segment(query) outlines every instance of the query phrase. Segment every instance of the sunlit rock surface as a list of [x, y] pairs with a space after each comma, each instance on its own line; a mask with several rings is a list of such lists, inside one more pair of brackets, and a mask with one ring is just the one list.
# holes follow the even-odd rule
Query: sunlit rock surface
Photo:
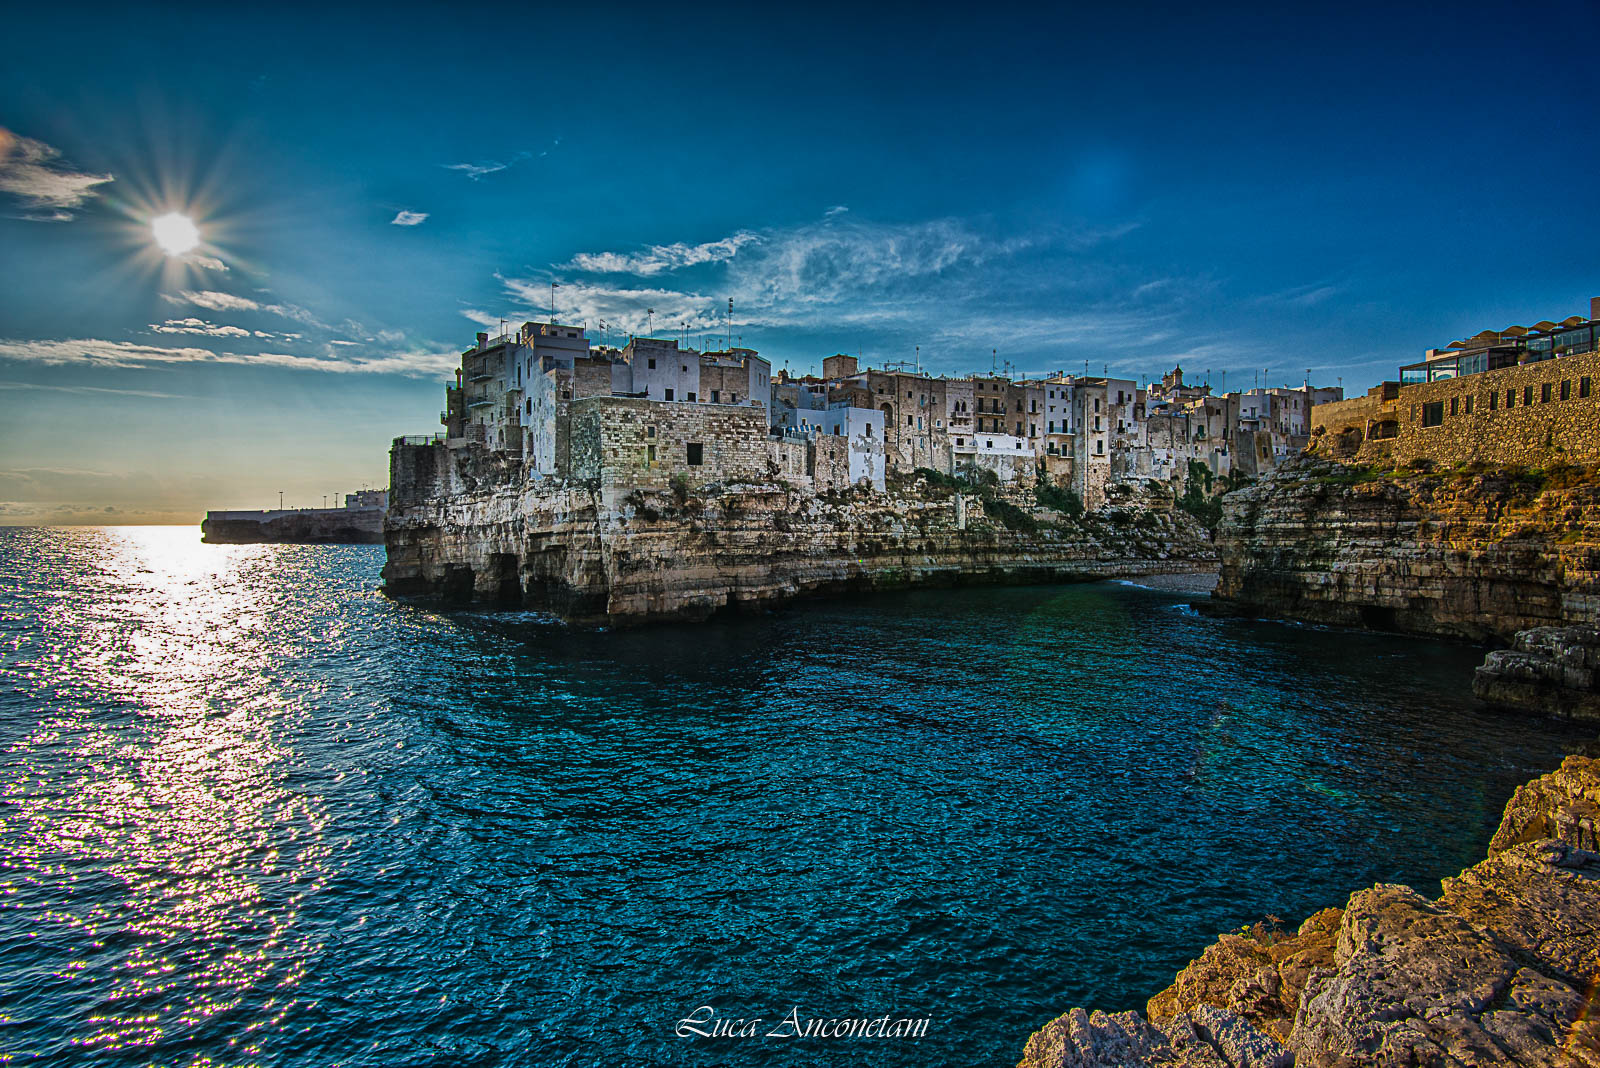
[[1517, 632], [1538, 627], [1600, 624], [1600, 478], [1591, 469], [1422, 471], [1386, 472], [1306, 457], [1286, 465], [1254, 485], [1227, 495], [1218, 540], [1221, 574], [1213, 607], [1244, 613], [1478, 640], [1511, 641]]
[[1505, 1064], [1567, 1068], [1600, 1065], [1600, 1020], [1592, 1019], [1600, 962], [1600, 855], [1594, 852], [1600, 761], [1570, 756], [1558, 770], [1518, 789], [1509, 803], [1486, 860], [1444, 883], [1442, 895], [1432, 901], [1406, 886], [1380, 885], [1353, 894], [1343, 909], [1324, 909], [1288, 937], [1260, 927], [1249, 936], [1225, 935], [1148, 1003], [1149, 1014], [1069, 1011], [1031, 1036], [1021, 1062], [1024, 1068], [1108, 1068], [1135, 1065], [1247, 1068], [1287, 1066], [1424, 1065], [1446, 1068]]
[[506, 481], [489, 473], [481, 481], [439, 480], [450, 491], [392, 501], [387, 527], [386, 589], [394, 595], [513, 605], [549, 611], [576, 622], [618, 624], [701, 619], [726, 608], [758, 608], [798, 596], [923, 586], [1064, 581], [1213, 569], [1214, 549], [1205, 528], [1172, 506], [1171, 494], [1117, 503], [1077, 519], [1013, 503], [989, 508], [979, 499], [913, 482], [887, 494], [857, 489], [820, 495], [781, 483], [682, 485], [677, 490], [621, 489]]

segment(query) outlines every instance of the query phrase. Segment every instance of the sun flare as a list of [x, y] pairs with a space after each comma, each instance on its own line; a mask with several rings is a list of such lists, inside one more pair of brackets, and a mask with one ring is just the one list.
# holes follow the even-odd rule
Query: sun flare
[[173, 212], [158, 217], [152, 220], [151, 229], [155, 239], [165, 253], [170, 256], [180, 256], [194, 249], [200, 242], [200, 234], [193, 220], [182, 214]]

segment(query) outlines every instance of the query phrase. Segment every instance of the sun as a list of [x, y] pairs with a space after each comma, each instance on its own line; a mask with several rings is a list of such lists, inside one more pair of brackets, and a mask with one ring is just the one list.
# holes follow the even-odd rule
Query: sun
[[200, 232], [191, 218], [175, 211], [152, 219], [151, 229], [155, 239], [165, 253], [170, 256], [180, 256], [194, 249], [200, 242]]

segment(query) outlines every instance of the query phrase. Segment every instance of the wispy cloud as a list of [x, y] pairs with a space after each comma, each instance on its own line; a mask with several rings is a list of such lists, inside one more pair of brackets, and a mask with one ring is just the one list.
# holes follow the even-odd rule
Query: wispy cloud
[[532, 276], [496, 275], [514, 308], [498, 315], [470, 306], [462, 314], [483, 325], [548, 313], [550, 281], [560, 279], [559, 315], [595, 328], [603, 320], [613, 340], [620, 334], [715, 335], [726, 330], [727, 299], [735, 299], [732, 333], [750, 343], [839, 345], [868, 343], [908, 355], [916, 343], [934, 369], [967, 370], [990, 361], [990, 352], [1067, 369], [1088, 355], [1095, 364], [1136, 351], [1153, 330], [1186, 337], [1179, 320], [1211, 283], [1204, 279], [1154, 278], [1121, 265], [1109, 248], [1142, 225], [1135, 220], [1102, 226], [1051, 224], [1007, 234], [985, 219], [940, 218], [903, 223], [866, 220], [836, 204], [817, 218], [790, 226], [736, 231], [718, 240], [651, 244], [642, 248], [584, 252]]
[[429, 218], [429, 213], [401, 209], [391, 221], [391, 224], [404, 227], [411, 227], [419, 225]]
[[450, 372], [459, 364], [459, 354], [453, 351], [437, 352], [414, 349], [400, 351], [357, 353], [336, 357], [270, 352], [245, 353], [216, 351], [198, 347], [168, 347], [138, 343], [95, 339], [42, 340], [5, 340], [0, 340], [0, 359], [49, 365], [73, 365], [126, 368], [160, 365], [241, 365], [346, 374], [393, 374], [414, 377], [426, 377]]
[[23, 204], [26, 213], [21, 217], [37, 221], [70, 221], [74, 211], [88, 200], [99, 195], [99, 186], [114, 181], [114, 176], [78, 172], [60, 161], [60, 151], [43, 142], [21, 136], [0, 127], [0, 192], [18, 198]]
[[193, 399], [190, 395], [148, 390], [123, 389], [104, 387], [56, 385], [0, 380], [0, 391], [32, 391], [55, 392], [74, 394], [103, 394], [168, 399]]
[[760, 240], [758, 235], [749, 231], [741, 231], [728, 237], [693, 245], [682, 243], [651, 246], [641, 251], [625, 252], [580, 253], [562, 267], [581, 272], [603, 274], [629, 274], [646, 277], [697, 265], [723, 262], [733, 259], [742, 248]]
[[200, 319], [191, 317], [183, 319], [169, 319], [160, 324], [151, 324], [150, 329], [157, 333], [180, 334], [193, 334], [217, 337], [252, 337], [252, 331], [231, 325], [216, 325]]
[[1341, 293], [1343, 288], [1337, 285], [1322, 283], [1311, 283], [1262, 295], [1255, 300], [1258, 304], [1276, 304], [1299, 308], [1313, 307]]
[[521, 151], [504, 161], [494, 160], [485, 160], [477, 162], [464, 162], [441, 165], [446, 169], [465, 173], [470, 180], [477, 181], [488, 175], [505, 171], [516, 164], [531, 158], [531, 152]]
[[163, 300], [173, 304], [187, 304], [215, 311], [239, 311], [264, 312], [290, 319], [309, 325], [327, 329], [326, 325], [307, 310], [296, 305], [284, 303], [266, 303], [250, 298], [214, 290], [185, 290], [178, 294], [162, 294]]

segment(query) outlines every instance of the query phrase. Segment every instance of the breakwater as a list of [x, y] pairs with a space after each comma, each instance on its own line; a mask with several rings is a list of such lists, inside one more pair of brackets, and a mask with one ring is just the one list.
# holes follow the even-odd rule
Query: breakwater
[[383, 540], [384, 509], [380, 508], [328, 508], [324, 509], [292, 509], [261, 511], [209, 511], [201, 525], [203, 542], [214, 544], [288, 543], [315, 544], [381, 544]]

